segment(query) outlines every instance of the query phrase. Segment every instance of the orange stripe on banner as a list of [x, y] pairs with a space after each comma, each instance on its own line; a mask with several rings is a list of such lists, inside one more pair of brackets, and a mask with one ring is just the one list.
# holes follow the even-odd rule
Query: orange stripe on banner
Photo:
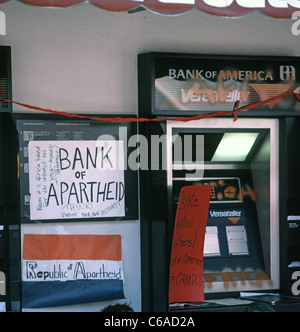
[[122, 261], [121, 244], [121, 235], [45, 235], [25, 234], [23, 244], [23, 259], [28, 260], [109, 260]]

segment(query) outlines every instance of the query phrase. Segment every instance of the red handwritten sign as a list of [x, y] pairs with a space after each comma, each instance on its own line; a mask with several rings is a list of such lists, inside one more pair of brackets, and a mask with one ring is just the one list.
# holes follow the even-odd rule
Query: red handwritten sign
[[173, 240], [170, 269], [169, 292], [169, 303], [199, 303], [204, 302], [203, 265], [203, 255], [205, 234], [210, 200], [211, 186], [197, 185], [184, 187], [181, 189], [175, 222]]

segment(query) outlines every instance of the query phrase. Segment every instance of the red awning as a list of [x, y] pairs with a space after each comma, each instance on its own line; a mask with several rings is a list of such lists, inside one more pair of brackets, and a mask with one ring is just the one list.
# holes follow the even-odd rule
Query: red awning
[[[82, 3], [91, 3], [101, 8], [112, 11], [127, 11], [142, 8], [148, 9], [156, 13], [173, 15], [184, 13], [194, 8], [198, 9], [205, 12], [221, 16], [230, 17], [241, 17], [246, 15], [255, 11], [259, 11], [273, 17], [280, 18], [291, 18], [296, 11], [300, 12], [300, 0], [92, 0], [88, 1], [80, 0], [18, 0], [28, 4], [49, 7], [67, 7]], [[6, 1], [8, 0], [0, 0], [0, 3]]]

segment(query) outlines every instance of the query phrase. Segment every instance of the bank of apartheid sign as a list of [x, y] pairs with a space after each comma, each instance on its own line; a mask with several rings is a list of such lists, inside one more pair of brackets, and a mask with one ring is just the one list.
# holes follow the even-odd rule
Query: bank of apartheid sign
[[124, 157], [123, 141], [106, 141], [100, 140], [98, 141], [31, 141], [28, 146], [30, 197], [30, 220], [82, 219], [108, 217], [125, 217]]
[[[25, 3], [33, 5], [52, 7], [66, 7], [85, 2], [91, 3], [101, 8], [112, 11], [126, 11], [135, 9], [139, 7], [143, 7], [160, 14], [178, 14], [186, 12], [194, 8], [216, 15], [230, 17], [241, 17], [255, 11], [260, 11], [270, 16], [280, 18], [291, 18], [294, 12], [300, 9], [300, 0], [112, 0], [92, 0], [88, 1], [78, 0], [19, 0]], [[0, 2], [5, 2], [5, 0], [0, 0]]]

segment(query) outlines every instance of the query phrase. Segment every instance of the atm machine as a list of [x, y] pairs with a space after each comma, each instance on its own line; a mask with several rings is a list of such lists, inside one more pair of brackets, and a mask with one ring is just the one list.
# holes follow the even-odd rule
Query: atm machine
[[[240, 292], [264, 292], [291, 295], [291, 276], [288, 266], [294, 261], [300, 260], [296, 229], [290, 228], [288, 220], [291, 215], [297, 218], [300, 213], [300, 183], [297, 165], [300, 161], [299, 146], [293, 142], [299, 141], [300, 117], [300, 101], [295, 94], [275, 100], [271, 99], [300, 86], [299, 58], [226, 56], [158, 53], [139, 54], [139, 116], [156, 118], [155, 122], [140, 123], [140, 133], [147, 137], [150, 145], [148, 159], [157, 158], [153, 151], [160, 156], [158, 168], [141, 171], [141, 212], [142, 274], [144, 288], [142, 296], [145, 311], [168, 311], [168, 281], [173, 230], [180, 189], [188, 185], [210, 185], [212, 189], [205, 237], [203, 271], [205, 299], [239, 297]], [[250, 110], [239, 112], [237, 122], [233, 115], [234, 104], [239, 101], [241, 107], [267, 100], [265, 104]], [[158, 148], [153, 146], [152, 136], [159, 136], [161, 144]], [[289, 309], [300, 310], [299, 304]], [[279, 311], [289, 310], [283, 307], [277, 307]]]
[[[279, 128], [277, 119], [243, 119], [235, 122], [230, 119], [204, 119], [183, 124], [171, 121], [167, 122], [167, 133], [184, 142], [189, 136], [196, 142], [195, 136], [203, 136], [204, 144], [193, 149], [203, 149], [204, 153], [203, 161], [173, 160], [168, 170], [168, 202], [172, 207], [169, 214], [170, 230], [175, 214], [180, 190], [183, 186], [200, 184], [212, 186], [209, 211], [206, 230], [204, 250], [204, 281], [206, 294], [242, 291], [254, 291], [279, 289], [279, 181], [279, 159], [278, 146]], [[175, 140], [173, 149], [177, 146]]]

